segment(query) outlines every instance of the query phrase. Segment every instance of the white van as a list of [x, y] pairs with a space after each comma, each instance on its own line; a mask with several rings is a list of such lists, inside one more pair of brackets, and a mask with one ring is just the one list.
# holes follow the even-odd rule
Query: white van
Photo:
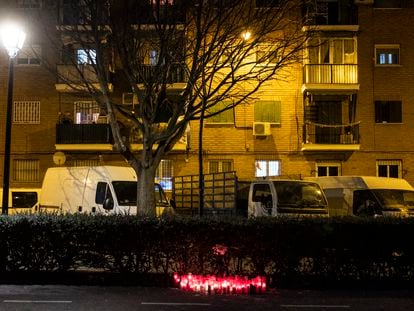
[[[35, 212], [38, 210], [39, 198], [40, 193], [41, 189], [37, 188], [9, 188], [9, 196], [8, 200], [9, 204], [8, 213], [9, 215], [18, 214], [30, 214]], [[3, 195], [3, 191], [4, 190], [0, 189], [0, 206], [2, 205]]]
[[342, 216], [346, 215], [367, 216], [414, 216], [414, 189], [406, 180], [398, 178], [394, 178], [367, 176], [331, 176], [327, 177], [311, 177], [307, 178], [318, 182], [324, 191], [327, 198], [331, 216]]
[[[79, 212], [85, 213], [120, 214], [136, 214], [137, 210], [136, 202], [137, 196], [137, 177], [134, 170], [130, 167], [112, 166], [90, 166], [86, 167], [63, 167], [49, 168], [46, 173], [43, 182], [39, 205], [40, 212], [74, 213]], [[162, 188], [159, 184], [155, 184], [155, 195], [157, 211], [157, 215], [161, 215], [169, 203]]]

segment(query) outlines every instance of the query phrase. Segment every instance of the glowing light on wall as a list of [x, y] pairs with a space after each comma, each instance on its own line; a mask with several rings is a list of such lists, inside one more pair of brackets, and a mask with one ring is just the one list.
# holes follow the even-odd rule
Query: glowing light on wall
[[260, 293], [264, 293], [266, 290], [266, 278], [262, 276], [258, 276], [252, 279], [245, 276], [229, 276], [221, 277], [209, 275], [205, 276], [201, 275], [194, 275], [190, 273], [185, 275], [174, 274], [174, 279], [175, 285], [184, 290], [198, 292], [208, 294], [239, 294]]

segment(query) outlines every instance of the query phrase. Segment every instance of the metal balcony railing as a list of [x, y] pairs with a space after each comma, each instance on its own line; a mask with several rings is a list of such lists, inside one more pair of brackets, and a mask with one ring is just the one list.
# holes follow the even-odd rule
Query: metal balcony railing
[[337, 125], [329, 125], [316, 123], [307, 121], [304, 126], [304, 136], [303, 134], [305, 144], [342, 144], [346, 145], [353, 144], [359, 144], [359, 126], [360, 122], [354, 123], [345, 124]]
[[[160, 82], [161, 75], [165, 73], [165, 69], [162, 69], [156, 66], [150, 65], [144, 65], [140, 68], [142, 68], [142, 76], [138, 79], [137, 83], [150, 82]], [[182, 65], [180, 64], [172, 65], [168, 73], [166, 80], [167, 83], [185, 83], [187, 80], [187, 75]], [[159, 70], [159, 73], [156, 71]]]
[[358, 84], [358, 64], [306, 64], [304, 67], [304, 83], [307, 84]]
[[59, 144], [112, 144], [113, 142], [110, 126], [109, 124], [56, 124], [56, 143]]

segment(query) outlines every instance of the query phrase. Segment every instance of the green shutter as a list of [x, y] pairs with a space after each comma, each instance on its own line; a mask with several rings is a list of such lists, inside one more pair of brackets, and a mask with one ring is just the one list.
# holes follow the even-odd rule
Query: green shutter
[[257, 103], [256, 101], [254, 108], [255, 122], [267, 122], [276, 124], [280, 124], [281, 122], [281, 102], [279, 101], [258, 101]]
[[[229, 123], [233, 124], [234, 122], [234, 118], [233, 109], [229, 109], [229, 110], [224, 111], [214, 116], [207, 119], [206, 119], [208, 123]], [[229, 101], [225, 101], [217, 103], [214, 107], [213, 107], [208, 110], [208, 113], [213, 113], [214, 111], [218, 111], [231, 104], [233, 104]]]

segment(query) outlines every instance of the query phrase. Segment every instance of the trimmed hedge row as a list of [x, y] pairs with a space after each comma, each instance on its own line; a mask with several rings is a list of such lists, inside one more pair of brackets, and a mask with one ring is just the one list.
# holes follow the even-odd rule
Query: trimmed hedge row
[[394, 282], [411, 282], [414, 278], [414, 218], [385, 218], [369, 219], [349, 217], [337, 218], [295, 218], [220, 219], [204, 219], [175, 217], [166, 219], [142, 219], [132, 216], [43, 215], [0, 217], [0, 271], [9, 273], [25, 271], [35, 272], [102, 271], [111, 273], [160, 274], [184, 273], [232, 275], [266, 275], [276, 284], [302, 282], [375, 282], [379, 281]]

